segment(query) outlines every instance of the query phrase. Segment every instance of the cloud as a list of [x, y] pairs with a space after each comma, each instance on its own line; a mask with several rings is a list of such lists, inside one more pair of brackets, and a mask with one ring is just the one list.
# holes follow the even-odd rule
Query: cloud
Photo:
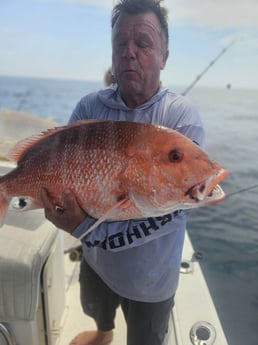
[[256, 50], [258, 51], [258, 32], [257, 35], [253, 34], [246, 33], [242, 33], [237, 36], [237, 48], [242, 50], [243, 51], [248, 51], [248, 52]]
[[[243, 28], [258, 28], [258, 0], [178, 0], [166, 0], [162, 3], [170, 10], [170, 20], [173, 25], [195, 26], [205, 28], [219, 29], [240, 27]], [[75, 4], [97, 6], [95, 7], [111, 10], [114, 4], [117, 3], [117, 0], [62, 0], [68, 3]]]
[[258, 0], [200, 0], [175, 0], [172, 2], [167, 2], [172, 22], [178, 25], [188, 25], [215, 29], [236, 28], [258, 28]]

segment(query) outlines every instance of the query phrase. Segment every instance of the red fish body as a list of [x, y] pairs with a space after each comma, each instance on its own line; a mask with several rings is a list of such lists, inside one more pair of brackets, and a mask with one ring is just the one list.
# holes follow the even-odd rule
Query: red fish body
[[55, 128], [36, 136], [21, 141], [7, 157], [17, 162], [17, 167], [5, 176], [0, 177], [0, 223], [4, 224], [4, 217], [12, 197], [23, 197], [30, 200], [30, 208], [42, 207], [40, 196], [40, 189], [45, 187], [56, 205], [62, 207], [63, 201], [61, 196], [64, 189], [70, 189], [75, 195], [80, 205], [86, 213], [95, 218], [114, 220], [121, 220], [163, 215], [178, 209], [196, 207], [220, 201], [226, 196], [217, 184], [228, 174], [219, 164], [209, 159], [206, 153], [190, 140], [176, 131], [163, 127], [149, 124], [121, 121], [81, 121], [71, 125]]

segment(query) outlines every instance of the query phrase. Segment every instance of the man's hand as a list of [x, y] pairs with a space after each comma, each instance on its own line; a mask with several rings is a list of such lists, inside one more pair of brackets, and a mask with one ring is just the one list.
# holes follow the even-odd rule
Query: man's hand
[[45, 210], [45, 217], [57, 227], [71, 234], [77, 226], [88, 216], [82, 209], [79, 205], [74, 195], [71, 191], [67, 190], [63, 191], [63, 199], [64, 203], [62, 208], [57, 205], [53, 204], [52, 199], [49, 197], [46, 189], [41, 189], [40, 194], [42, 203]]

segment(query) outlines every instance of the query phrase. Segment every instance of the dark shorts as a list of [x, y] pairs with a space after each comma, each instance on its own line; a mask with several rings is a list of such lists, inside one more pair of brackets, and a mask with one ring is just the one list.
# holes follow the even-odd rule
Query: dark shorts
[[98, 328], [103, 331], [107, 331], [114, 328], [114, 321], [117, 308], [120, 304], [127, 324], [127, 345], [162, 345], [165, 336], [167, 331], [170, 313], [174, 305], [174, 297], [158, 303], [148, 303], [135, 301], [124, 298], [118, 295], [112, 291], [86, 262], [82, 259], [80, 275], [81, 302], [84, 312], [95, 320]]

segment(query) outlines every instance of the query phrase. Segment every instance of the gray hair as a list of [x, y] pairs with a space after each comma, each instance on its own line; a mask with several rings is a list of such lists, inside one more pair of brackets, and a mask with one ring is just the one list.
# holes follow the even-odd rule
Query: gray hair
[[112, 11], [111, 24], [112, 28], [113, 28], [118, 19], [121, 14], [140, 14], [148, 12], [153, 12], [157, 17], [159, 21], [163, 35], [165, 40], [165, 45], [168, 49], [169, 36], [168, 29], [168, 10], [160, 5], [162, 0], [120, 0], [114, 7]]

